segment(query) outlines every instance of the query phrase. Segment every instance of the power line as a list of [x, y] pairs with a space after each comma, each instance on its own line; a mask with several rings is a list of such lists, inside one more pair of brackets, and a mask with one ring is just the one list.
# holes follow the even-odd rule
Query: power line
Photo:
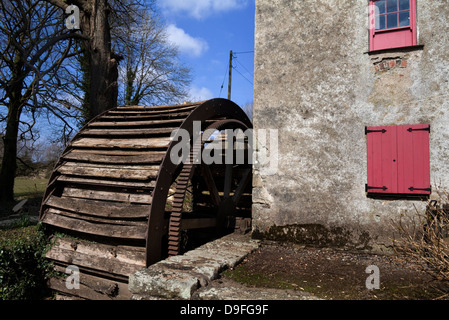
[[[253, 73], [246, 68], [237, 58], [238, 57], [234, 57], [236, 58], [235, 60], [239, 66], [243, 68], [249, 75], [253, 75]], [[242, 77], [252, 85], [253, 85], [252, 81], [251, 81], [245, 76], [237, 69], [237, 66], [233, 66], [233, 69], [237, 71]]]
[[252, 85], [254, 84], [248, 79], [235, 67], [232, 68], [236, 71], [238, 72], [236, 73], [238, 73], [247, 81]]
[[240, 62], [237, 58], [235, 61], [237, 61], [237, 62], [247, 73], [252, 75], [253, 73], [250, 71], [241, 63]]
[[221, 85], [219, 96], [220, 98], [221, 96], [221, 95], [224, 85], [226, 78], [227, 72], [228, 74], [229, 66], [229, 61], [226, 67], [225, 72], [225, 73], [222, 84]]
[[243, 54], [254, 53], [254, 51], [247, 51], [243, 52], [234, 52], [234, 54]]

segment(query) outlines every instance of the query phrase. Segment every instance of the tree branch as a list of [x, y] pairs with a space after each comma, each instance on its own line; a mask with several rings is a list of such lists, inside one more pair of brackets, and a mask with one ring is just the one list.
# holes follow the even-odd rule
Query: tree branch
[[91, 9], [89, 5], [89, 1], [85, 0], [71, 0], [70, 2], [70, 4], [64, 1], [66, 0], [46, 0], [47, 2], [52, 4], [64, 10], [65, 13], [66, 8], [71, 4], [73, 4], [79, 7], [80, 9], [81, 10], [88, 14], [92, 13], [91, 12]]
[[74, 32], [64, 34], [56, 36], [51, 38], [47, 43], [38, 50], [28, 62], [29, 65], [33, 65], [38, 61], [39, 57], [51, 47], [60, 41], [70, 39], [68, 38], [75, 39], [81, 39], [85, 40], [89, 38], [81, 34]]
[[28, 164], [23, 160], [19, 157], [17, 156], [16, 155], [16, 159], [20, 161], [18, 162], [20, 162], [25, 166], [30, 169], [34, 170], [34, 168]]

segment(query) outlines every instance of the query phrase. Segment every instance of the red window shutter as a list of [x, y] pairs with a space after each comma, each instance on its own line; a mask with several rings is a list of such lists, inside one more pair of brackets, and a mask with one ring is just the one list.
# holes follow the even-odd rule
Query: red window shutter
[[394, 127], [384, 126], [378, 126], [374, 127], [366, 127], [367, 145], [368, 156], [367, 159], [368, 170], [367, 193], [397, 193], [397, 173], [396, 152], [396, 131]]
[[368, 175], [366, 191], [371, 194], [398, 194], [427, 195], [431, 193], [430, 180], [430, 167], [429, 138], [430, 126], [426, 124], [422, 125], [411, 125], [366, 127], [365, 131], [367, 138], [367, 169]]
[[398, 170], [398, 193], [411, 194], [430, 194], [431, 190], [430, 183], [430, 165], [429, 140], [430, 126], [426, 124], [422, 125], [402, 125], [397, 127], [398, 149], [398, 161], [399, 165]]

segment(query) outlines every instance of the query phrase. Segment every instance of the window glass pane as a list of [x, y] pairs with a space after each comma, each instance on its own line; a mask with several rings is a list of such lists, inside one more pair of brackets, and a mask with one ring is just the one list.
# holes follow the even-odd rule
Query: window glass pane
[[376, 16], [378, 14], [384, 14], [385, 12], [385, 0], [380, 0], [382, 1], [376, 1], [375, 4], [375, 12]]
[[380, 15], [382, 16], [376, 16], [376, 28], [374, 29], [378, 30], [382, 30], [385, 29], [385, 15]]
[[398, 27], [397, 26], [397, 13], [393, 14], [388, 14], [387, 17], [387, 29], [394, 28]]
[[408, 26], [410, 25], [409, 12], [410, 11], [406, 11], [404, 12], [400, 12], [399, 15], [399, 27], [403, 27]]
[[410, 0], [399, 0], [399, 8], [400, 12], [402, 10], [409, 10], [410, 8]]
[[398, 5], [397, 1], [399, 0], [387, 0], [387, 12], [396, 12], [397, 10], [397, 3]]

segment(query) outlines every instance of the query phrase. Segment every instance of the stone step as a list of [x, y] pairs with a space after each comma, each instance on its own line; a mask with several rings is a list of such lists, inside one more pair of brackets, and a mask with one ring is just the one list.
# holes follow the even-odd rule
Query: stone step
[[233, 268], [248, 255], [259, 247], [259, 241], [251, 239], [249, 235], [230, 234], [224, 237], [208, 243], [194, 250], [188, 252], [183, 255], [173, 256], [152, 265], [133, 274], [129, 278], [129, 289], [133, 295], [132, 299], [191, 299], [193, 294], [200, 288], [205, 287], [213, 280], [217, 278], [220, 272], [229, 268]]

